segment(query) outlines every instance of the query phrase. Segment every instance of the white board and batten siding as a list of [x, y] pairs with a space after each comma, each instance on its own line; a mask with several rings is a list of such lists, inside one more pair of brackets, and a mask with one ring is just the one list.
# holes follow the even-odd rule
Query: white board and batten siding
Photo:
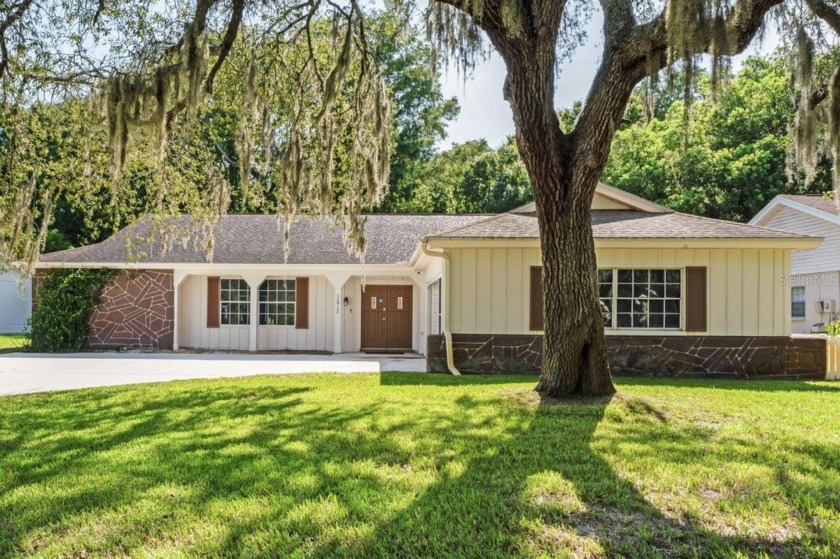
[[[790, 332], [790, 291], [780, 279], [790, 274], [788, 249], [748, 249], [726, 248], [700, 249], [596, 249], [599, 268], [684, 268], [688, 266], [707, 266], [708, 320], [708, 336], [787, 336]], [[529, 334], [530, 268], [541, 264], [539, 248], [450, 248], [449, 308], [452, 333], [501, 334]], [[643, 330], [632, 330], [633, 333], [644, 334]], [[616, 330], [615, 333], [627, 333], [629, 330]]]
[[[249, 350], [250, 326], [236, 326], [222, 325], [217, 328], [207, 328], [207, 276], [192, 275], [186, 278], [179, 288], [179, 343], [180, 347], [225, 350]], [[267, 350], [328, 351], [332, 350], [334, 324], [331, 305], [334, 295], [334, 289], [323, 276], [312, 276], [309, 283], [309, 329], [298, 329], [293, 326], [257, 326], [257, 350]]]
[[0, 333], [19, 333], [25, 331], [31, 311], [31, 281], [27, 279], [21, 285], [19, 276], [15, 273], [0, 274]]
[[[309, 328], [299, 329], [292, 326], [257, 326], [257, 350], [322, 351], [333, 351], [336, 296], [335, 289], [324, 276], [309, 276]], [[207, 328], [207, 276], [191, 275], [186, 278], [179, 288], [179, 346], [186, 348], [196, 348], [220, 350], [249, 350], [250, 326], [221, 326], [217, 328]], [[361, 326], [362, 282], [360, 276], [354, 276], [347, 281], [340, 291], [338, 302], [341, 308], [341, 352], [359, 352], [361, 345]], [[413, 350], [422, 351], [425, 346], [425, 315], [423, 311], [425, 302], [421, 292], [408, 276], [372, 276], [366, 278], [367, 284], [387, 284], [414, 285], [413, 294], [414, 321], [413, 326]], [[343, 301], [346, 296], [349, 305], [344, 306]]]

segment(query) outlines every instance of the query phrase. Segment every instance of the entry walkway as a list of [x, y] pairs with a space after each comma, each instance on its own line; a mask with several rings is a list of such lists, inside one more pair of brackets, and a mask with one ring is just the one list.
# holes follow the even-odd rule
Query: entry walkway
[[246, 376], [260, 374], [295, 374], [321, 372], [354, 373], [393, 371], [422, 372], [426, 370], [426, 359], [416, 354], [396, 355], [340, 354], [331, 355], [289, 354], [180, 353], [107, 353], [47, 354], [12, 353], [0, 355], [0, 395], [6, 395], [188, 379], [203, 379]]

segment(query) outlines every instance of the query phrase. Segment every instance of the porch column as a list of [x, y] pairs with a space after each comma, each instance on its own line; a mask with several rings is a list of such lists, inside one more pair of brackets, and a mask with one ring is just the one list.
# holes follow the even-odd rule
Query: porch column
[[253, 352], [257, 351], [257, 343], [259, 316], [259, 289], [266, 276], [264, 273], [252, 273], [250, 274], [242, 274], [243, 279], [248, 283], [250, 290], [250, 310], [249, 333], [249, 351]]
[[332, 273], [325, 276], [334, 289], [333, 306], [334, 325], [333, 332], [333, 353], [342, 353], [343, 323], [343, 304], [342, 289], [351, 276], [349, 273]]
[[416, 270], [410, 276], [415, 288], [417, 292], [417, 304], [414, 308], [414, 315], [412, 318], [414, 336], [417, 336], [413, 341], [416, 345], [417, 352], [426, 356], [426, 343], [428, 332], [426, 331], [429, 323], [427, 315], [428, 308], [427, 295], [428, 288], [425, 281], [425, 274], [420, 270]]
[[172, 348], [174, 352], [180, 350], [179, 341], [179, 315], [180, 311], [179, 304], [179, 298], [180, 287], [189, 274], [183, 271], [175, 270], [173, 272], [173, 344]]

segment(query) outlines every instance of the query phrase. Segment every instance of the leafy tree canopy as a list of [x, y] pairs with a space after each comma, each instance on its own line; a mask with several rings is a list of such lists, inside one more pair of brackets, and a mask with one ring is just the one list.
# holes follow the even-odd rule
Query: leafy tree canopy
[[[825, 192], [831, 189], [830, 163], [824, 148], [814, 177], [806, 184], [803, 174], [791, 169], [793, 145], [790, 130], [794, 126], [795, 109], [789, 90], [790, 71], [785, 57], [776, 55], [764, 58], [755, 56], [746, 60], [737, 75], [731, 77], [729, 86], [719, 91], [717, 99], [713, 99], [708, 75], [701, 75], [688, 110], [682, 99], [668, 98], [670, 106], [658, 105], [653, 112], [645, 108], [649, 101], [649, 93], [644, 86], [637, 88], [628, 107], [625, 123], [617, 133], [603, 176], [603, 181], [677, 210], [713, 217], [743, 221], [748, 220], [776, 195], [784, 193]], [[685, 110], [691, 111], [689, 125], [685, 126]]]

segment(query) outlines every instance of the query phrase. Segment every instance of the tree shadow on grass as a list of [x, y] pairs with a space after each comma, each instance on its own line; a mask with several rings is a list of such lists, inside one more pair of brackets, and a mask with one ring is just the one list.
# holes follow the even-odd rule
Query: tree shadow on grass
[[[54, 555], [187, 554], [197, 556], [397, 556], [410, 557], [556, 555], [688, 556], [732, 553], [798, 555], [806, 533], [784, 539], [732, 535], [706, 526], [692, 514], [676, 515], [652, 504], [635, 482], [618, 474], [606, 457], [627, 454], [627, 448], [658, 456], [663, 462], [691, 464], [705, 459], [705, 430], [670, 427], [667, 415], [646, 400], [636, 398], [570, 403], [543, 401], [504, 378], [490, 379], [384, 374], [379, 379], [342, 377], [296, 381], [275, 378], [134, 388], [23, 397], [0, 415], [0, 556], [23, 554]], [[802, 451], [819, 454], [819, 464], [831, 463], [838, 455], [820, 446]], [[342, 394], [371, 392], [352, 405], [342, 405]], [[739, 459], [756, 460], [747, 447]]]
[[796, 380], [753, 380], [739, 379], [727, 380], [705, 379], [685, 379], [624, 376], [625, 377], [613, 377], [618, 386], [657, 386], [683, 388], [713, 388], [723, 390], [734, 390], [768, 392], [813, 392], [840, 393], [840, 382]]
[[[555, 556], [564, 551], [571, 557], [602, 556], [657, 557], [729, 556], [735, 553], [781, 555], [798, 555], [800, 542], [724, 534], [705, 527], [698, 518], [689, 514], [670, 516], [649, 502], [631, 481], [617, 475], [612, 466], [590, 446], [610, 401], [557, 402], [543, 399], [530, 417], [503, 441], [489, 439], [479, 442], [473, 432], [453, 433], [453, 437], [473, 438], [466, 446], [482, 448], [456, 475], [445, 476], [398, 515], [376, 529], [359, 556], [441, 556], [505, 557], [525, 554]], [[692, 451], [697, 445], [696, 434], [671, 435], [658, 442], [643, 430], [665, 430], [663, 414], [643, 402], [630, 400], [625, 405], [635, 425], [623, 433], [621, 444], [660, 444], [670, 460], [703, 460], [703, 451]], [[457, 403], [468, 408], [475, 404], [464, 397]]]

